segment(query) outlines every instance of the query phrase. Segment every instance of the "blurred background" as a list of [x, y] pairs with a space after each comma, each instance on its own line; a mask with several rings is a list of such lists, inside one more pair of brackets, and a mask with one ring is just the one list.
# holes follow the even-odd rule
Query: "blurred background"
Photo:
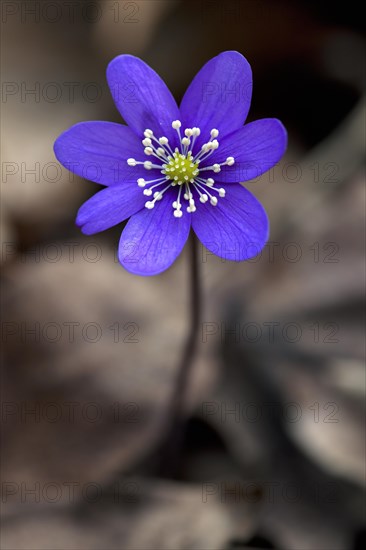
[[[364, 50], [361, 4], [351, 0], [347, 4], [293, 0], [239, 0], [33, 1], [2, 1], [2, 85], [1, 89], [2, 171], [1, 191], [2, 327], [2, 548], [63, 550], [276, 548], [290, 550], [357, 550], [364, 547], [365, 430], [364, 299]], [[170, 270], [155, 278], [131, 276], [117, 262], [116, 251], [122, 226], [85, 238], [73, 223], [79, 206], [100, 187], [72, 175], [60, 166], [53, 155], [53, 140], [73, 123], [89, 120], [121, 121], [106, 84], [105, 69], [112, 57], [126, 52], [142, 57], [162, 76], [178, 101], [200, 67], [210, 58], [229, 48], [245, 54], [253, 69], [254, 89], [249, 120], [278, 116], [289, 130], [289, 148], [278, 166], [247, 186], [262, 202], [271, 220], [270, 242], [259, 256], [245, 263], [224, 262], [200, 247], [199, 258], [203, 290], [203, 307], [198, 346], [185, 407], [186, 426], [179, 456], [167, 474], [157, 468], [170, 419], [169, 402], [189, 327], [189, 255], [186, 250]]]

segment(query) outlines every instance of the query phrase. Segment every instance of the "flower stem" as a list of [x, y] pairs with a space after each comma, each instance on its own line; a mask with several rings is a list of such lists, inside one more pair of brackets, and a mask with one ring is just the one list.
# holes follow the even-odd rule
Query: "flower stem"
[[184, 405], [189, 384], [196, 348], [199, 331], [199, 326], [201, 314], [201, 291], [199, 273], [198, 248], [198, 242], [194, 233], [192, 232], [189, 239], [190, 259], [190, 307], [189, 332], [181, 360], [178, 369], [175, 385], [168, 410], [169, 417], [169, 425], [167, 433], [167, 437], [160, 449], [160, 463], [159, 474], [167, 476], [171, 476], [176, 473], [177, 465], [184, 438], [185, 430]]

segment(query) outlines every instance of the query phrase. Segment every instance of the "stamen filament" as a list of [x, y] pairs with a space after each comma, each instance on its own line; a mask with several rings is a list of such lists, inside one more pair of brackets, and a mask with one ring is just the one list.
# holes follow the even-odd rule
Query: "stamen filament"
[[[127, 159], [127, 165], [134, 167], [142, 164], [146, 170], [159, 169], [162, 176], [154, 179], [146, 180], [138, 177], [137, 183], [139, 187], [144, 188], [143, 194], [147, 196], [153, 195], [153, 200], [145, 202], [145, 207], [149, 209], [154, 208], [156, 202], [162, 199], [168, 189], [178, 186], [177, 198], [172, 204], [174, 217], [179, 218], [183, 216], [182, 195], [189, 205], [185, 208], [188, 213], [193, 213], [197, 210], [194, 193], [203, 204], [209, 201], [211, 205], [216, 206], [219, 198], [225, 197], [227, 190], [213, 186], [215, 181], [212, 177], [206, 178], [200, 177], [201, 172], [207, 171], [220, 172], [223, 165], [232, 166], [235, 162], [234, 157], [227, 157], [226, 162], [200, 167], [214, 152], [219, 146], [217, 139], [219, 132], [216, 128], [211, 130], [209, 141], [203, 144], [198, 152], [194, 155], [194, 150], [197, 137], [202, 133], [198, 127], [187, 128], [181, 133], [182, 121], [174, 120], [171, 127], [176, 130], [179, 140], [179, 146], [173, 150], [167, 137], [163, 136], [159, 138], [155, 136], [152, 130], [146, 128], [142, 142], [145, 155], [155, 157], [160, 164], [148, 160], [142, 161], [131, 158]], [[162, 190], [153, 191], [166, 183], [168, 183]]]

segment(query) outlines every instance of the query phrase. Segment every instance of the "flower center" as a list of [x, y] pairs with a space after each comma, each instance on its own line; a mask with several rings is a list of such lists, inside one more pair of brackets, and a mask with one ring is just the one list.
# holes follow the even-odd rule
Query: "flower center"
[[194, 147], [196, 139], [202, 133], [198, 127], [185, 129], [183, 138], [180, 131], [181, 123], [178, 119], [172, 122], [172, 126], [178, 133], [180, 148], [176, 147], [173, 152], [168, 139], [164, 136], [157, 138], [150, 129], [146, 129], [144, 133], [145, 138], [142, 142], [145, 155], [154, 157], [158, 160], [154, 162], [148, 160], [140, 161], [130, 158], [126, 161], [129, 166], [143, 165], [146, 170], [159, 169], [162, 176], [152, 180], [146, 180], [140, 177], [137, 181], [138, 186], [144, 188], [144, 196], [153, 196], [153, 200], [146, 201], [145, 207], [149, 209], [154, 208], [156, 202], [162, 199], [167, 190], [175, 186], [179, 187], [176, 200], [172, 204], [174, 216], [179, 219], [183, 214], [183, 198], [186, 202], [186, 212], [191, 213], [196, 211], [195, 199], [203, 203], [209, 202], [213, 206], [218, 205], [218, 198], [224, 198], [226, 193], [224, 188], [215, 187], [215, 180], [211, 177], [207, 178], [203, 177], [205, 171], [220, 172], [222, 166], [235, 164], [235, 157], [227, 157], [225, 162], [208, 166], [206, 162], [212, 153], [220, 146], [216, 138], [219, 134], [218, 129], [211, 129], [209, 142], [203, 144], [200, 150], [194, 155]]
[[187, 156], [183, 154], [178, 152], [173, 152], [173, 158], [171, 158], [167, 164], [167, 166], [162, 172], [171, 180], [175, 182], [180, 186], [186, 182], [194, 183], [194, 179], [199, 173], [199, 162], [195, 162], [190, 150]]

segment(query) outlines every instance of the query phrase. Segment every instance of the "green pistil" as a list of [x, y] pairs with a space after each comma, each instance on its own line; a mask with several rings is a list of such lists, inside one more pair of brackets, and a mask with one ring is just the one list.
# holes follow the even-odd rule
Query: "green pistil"
[[192, 153], [190, 152], [186, 155], [182, 154], [178, 152], [174, 152], [173, 156], [170, 160], [166, 165], [166, 168], [162, 172], [177, 184], [181, 185], [184, 183], [194, 182], [194, 178], [199, 174], [198, 162], [194, 163], [193, 160]]

